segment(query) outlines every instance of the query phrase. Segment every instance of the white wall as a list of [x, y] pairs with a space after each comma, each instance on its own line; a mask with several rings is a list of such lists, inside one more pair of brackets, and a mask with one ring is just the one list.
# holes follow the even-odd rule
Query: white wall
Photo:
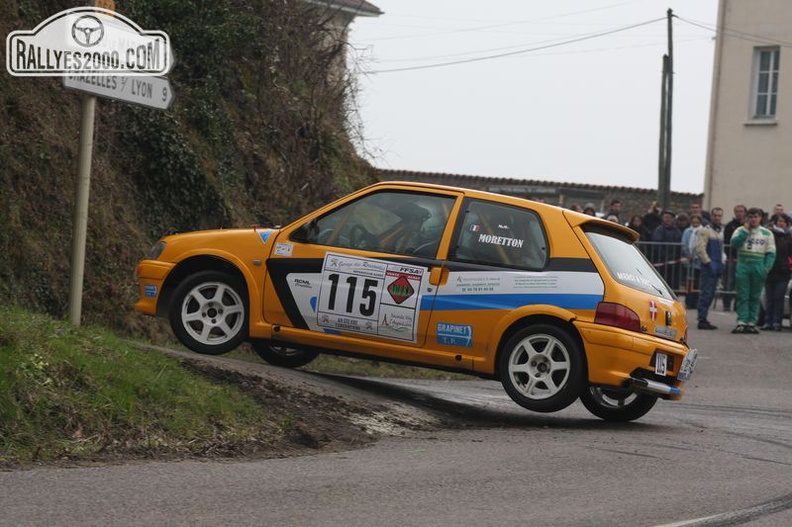
[[776, 203], [782, 203], [788, 212], [792, 211], [792, 46], [781, 44], [777, 110], [775, 119], [753, 120], [752, 100], [754, 55], [755, 47], [779, 45], [777, 41], [792, 43], [792, 0], [720, 0], [719, 20], [726, 29], [719, 32], [713, 76], [713, 88], [704, 202], [706, 207], [721, 206], [726, 210], [727, 220], [733, 206], [739, 203], [771, 210]]

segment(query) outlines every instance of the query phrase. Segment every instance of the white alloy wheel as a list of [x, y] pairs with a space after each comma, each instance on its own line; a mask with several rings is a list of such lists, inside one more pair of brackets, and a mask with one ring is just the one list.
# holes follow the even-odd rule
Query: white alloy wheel
[[568, 350], [559, 340], [551, 335], [535, 334], [524, 338], [510, 354], [508, 374], [512, 380], [512, 384], [517, 388], [522, 395], [530, 399], [541, 400], [552, 396], [558, 393], [568, 380], [570, 371], [570, 358]]
[[590, 386], [581, 392], [580, 399], [584, 406], [594, 415], [607, 421], [616, 422], [628, 422], [640, 418], [653, 408], [658, 398], [655, 394], [637, 393], [624, 389]]
[[526, 327], [516, 332], [505, 344], [499, 357], [499, 370], [502, 383], [509, 396], [520, 405], [534, 411], [545, 412], [554, 412], [566, 407], [577, 398], [584, 384], [586, 367], [585, 358], [576, 340], [566, 330], [553, 325], [541, 324]]
[[187, 332], [200, 343], [212, 346], [222, 344], [234, 338], [239, 332], [243, 324], [244, 307], [241, 298], [237, 292], [226, 284], [221, 282], [206, 282], [196, 286], [189, 291], [182, 301], [181, 306], [181, 319]]
[[170, 320], [175, 334], [184, 345], [196, 352], [206, 354], [222, 354], [238, 346], [247, 336], [247, 306], [244, 295], [244, 290], [235, 279], [225, 273], [206, 271], [194, 275], [185, 280], [175, 291], [171, 307]]
[[591, 395], [604, 407], [612, 409], [619, 409], [630, 405], [638, 398], [637, 394], [633, 392], [621, 393], [614, 392], [613, 390], [604, 389], [600, 387], [590, 387]]

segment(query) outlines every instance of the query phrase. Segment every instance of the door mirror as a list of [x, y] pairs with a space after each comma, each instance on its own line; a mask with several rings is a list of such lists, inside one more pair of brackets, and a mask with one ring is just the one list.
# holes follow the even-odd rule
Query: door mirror
[[315, 232], [316, 228], [316, 220], [314, 219], [305, 224], [304, 224], [297, 229], [291, 234], [290, 239], [292, 241], [307, 243], [314, 243], [316, 235], [310, 235]]

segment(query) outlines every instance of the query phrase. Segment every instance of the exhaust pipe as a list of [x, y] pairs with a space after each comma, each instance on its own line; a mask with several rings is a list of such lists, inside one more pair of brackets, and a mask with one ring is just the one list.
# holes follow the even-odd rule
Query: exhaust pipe
[[681, 395], [682, 391], [681, 389], [648, 379], [631, 377], [630, 380], [631, 388], [636, 391], [641, 391], [665, 395]]

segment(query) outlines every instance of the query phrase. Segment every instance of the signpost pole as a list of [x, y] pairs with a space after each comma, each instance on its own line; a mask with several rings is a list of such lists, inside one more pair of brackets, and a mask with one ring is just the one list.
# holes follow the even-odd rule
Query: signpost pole
[[80, 327], [87, 234], [88, 210], [90, 187], [90, 176], [91, 172], [96, 96], [86, 94], [82, 96], [81, 107], [80, 144], [78, 161], [77, 182], [77, 188], [74, 217], [71, 264], [69, 303], [69, 319], [71, 324]]

